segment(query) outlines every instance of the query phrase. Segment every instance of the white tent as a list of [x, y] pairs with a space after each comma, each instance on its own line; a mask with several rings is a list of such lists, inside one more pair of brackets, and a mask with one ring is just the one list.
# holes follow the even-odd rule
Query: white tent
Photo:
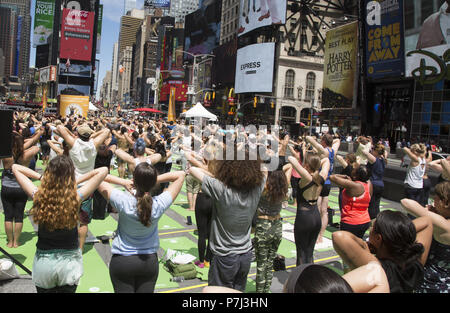
[[181, 114], [183, 117], [190, 118], [205, 118], [210, 120], [217, 121], [217, 116], [211, 113], [205, 109], [203, 105], [199, 102], [194, 106], [194, 107], [185, 112]]
[[93, 105], [92, 102], [89, 102], [89, 111], [98, 111], [98, 108]]

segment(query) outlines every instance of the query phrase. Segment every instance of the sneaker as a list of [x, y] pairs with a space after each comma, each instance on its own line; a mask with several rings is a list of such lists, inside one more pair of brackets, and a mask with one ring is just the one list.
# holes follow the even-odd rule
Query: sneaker
[[205, 264], [204, 266], [204, 263], [203, 263], [198, 260], [194, 262], [195, 265], [201, 268], [204, 268]]
[[206, 261], [204, 261], [204, 266], [207, 268], [211, 267], [210, 266], [210, 262]]

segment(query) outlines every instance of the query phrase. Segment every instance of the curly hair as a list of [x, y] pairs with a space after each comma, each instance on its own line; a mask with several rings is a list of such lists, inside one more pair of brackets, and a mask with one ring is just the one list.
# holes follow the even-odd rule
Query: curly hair
[[278, 171], [269, 172], [264, 193], [267, 197], [271, 203], [277, 203], [282, 201], [285, 199], [288, 192], [288, 182], [285, 174], [283, 171], [277, 170]]
[[238, 155], [238, 148], [235, 144], [234, 149], [234, 158], [231, 160], [214, 160], [209, 163], [213, 163], [211, 167], [213, 176], [216, 178], [228, 187], [235, 190], [246, 192], [252, 190], [261, 185], [264, 179], [264, 175], [261, 170], [262, 161], [258, 158], [257, 160], [250, 160], [249, 151], [245, 150], [244, 156], [245, 154], [244, 160], [239, 160]]
[[435, 186], [435, 193], [444, 204], [444, 205], [447, 210], [450, 206], [450, 183], [449, 181], [445, 181], [440, 183]]
[[77, 189], [75, 175], [75, 169], [71, 160], [68, 156], [62, 155], [56, 157], [49, 162], [48, 166], [43, 175], [40, 186], [34, 197], [33, 205], [31, 212], [34, 222], [40, 225], [44, 225], [50, 232], [58, 229], [72, 229], [78, 225], [80, 202], [77, 196]]
[[23, 136], [16, 132], [13, 132], [12, 135], [12, 155], [14, 159], [16, 162], [23, 156], [24, 150], [24, 140]]

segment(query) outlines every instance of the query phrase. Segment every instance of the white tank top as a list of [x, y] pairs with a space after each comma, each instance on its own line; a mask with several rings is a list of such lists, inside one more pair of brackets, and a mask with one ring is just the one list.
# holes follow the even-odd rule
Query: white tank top
[[[143, 162], [143, 160], [142, 162], [139, 158], [135, 158], [134, 160], [135, 162], [135, 166], [136, 166]], [[148, 157], [145, 161], [150, 165], [152, 164], [150, 159]]]
[[423, 188], [423, 177], [425, 173], [426, 167], [426, 162], [425, 158], [419, 158], [419, 163], [416, 167], [411, 167], [411, 163], [408, 167], [406, 177], [404, 183], [408, 185], [413, 188], [419, 189]]

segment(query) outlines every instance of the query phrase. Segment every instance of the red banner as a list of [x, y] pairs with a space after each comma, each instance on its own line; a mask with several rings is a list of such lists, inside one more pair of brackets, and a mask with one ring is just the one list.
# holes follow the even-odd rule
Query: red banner
[[187, 84], [183, 81], [169, 80], [171, 81], [164, 82], [162, 87], [161, 90], [160, 101], [168, 101], [170, 93], [170, 91], [172, 87], [176, 88], [175, 96], [175, 100], [178, 101], [183, 101], [181, 102], [187, 101]]
[[93, 32], [95, 16], [94, 12], [74, 10], [72, 9], [63, 9], [63, 13], [61, 29], [60, 59], [67, 59], [85, 61], [91, 61], [92, 57]]

